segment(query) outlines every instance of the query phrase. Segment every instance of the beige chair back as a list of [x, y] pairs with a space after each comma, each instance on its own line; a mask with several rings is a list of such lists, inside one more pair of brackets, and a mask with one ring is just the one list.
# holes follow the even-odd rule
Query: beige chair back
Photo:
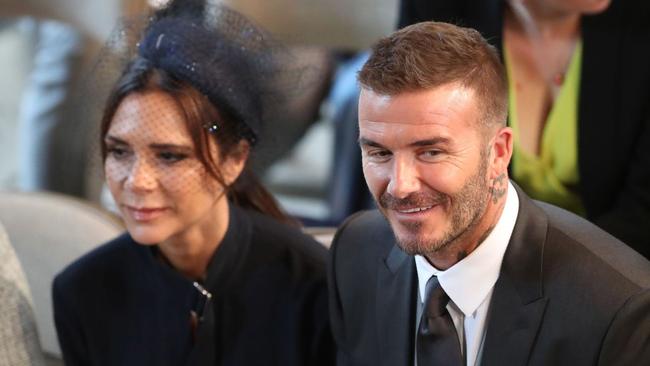
[[33, 297], [34, 308], [41, 346], [46, 353], [60, 357], [60, 349], [57, 341], [52, 312], [51, 287], [53, 277], [68, 264], [83, 254], [124, 231], [122, 225], [115, 217], [99, 208], [79, 199], [52, 193], [34, 193], [0, 192], [0, 220], [6, 228], [7, 233], [25, 272]]

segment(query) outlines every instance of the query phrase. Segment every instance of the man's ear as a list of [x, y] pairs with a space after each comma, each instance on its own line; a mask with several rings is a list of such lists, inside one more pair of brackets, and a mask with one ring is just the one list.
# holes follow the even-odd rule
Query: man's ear
[[221, 169], [226, 185], [231, 185], [239, 176], [242, 172], [248, 159], [250, 150], [250, 145], [248, 141], [244, 140], [240, 140], [236, 147], [233, 150], [221, 163]]
[[495, 134], [492, 141], [493, 141], [490, 147], [490, 174], [489, 178], [493, 179], [507, 172], [508, 165], [511, 159], [513, 150], [513, 133], [511, 127], [500, 127]]

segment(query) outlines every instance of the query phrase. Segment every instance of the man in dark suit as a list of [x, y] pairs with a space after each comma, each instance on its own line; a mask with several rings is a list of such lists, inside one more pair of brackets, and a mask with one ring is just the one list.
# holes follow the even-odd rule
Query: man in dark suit
[[426, 22], [409, 26], [379, 41], [360, 73], [359, 127], [364, 176], [380, 210], [356, 214], [341, 227], [333, 242], [329, 267], [331, 323], [339, 348], [338, 365], [635, 365], [650, 364], [650, 263], [632, 250], [592, 224], [564, 210], [531, 200], [508, 180], [507, 169], [512, 153], [513, 130], [506, 126], [507, 96], [504, 72], [496, 51], [476, 31], [443, 23]]

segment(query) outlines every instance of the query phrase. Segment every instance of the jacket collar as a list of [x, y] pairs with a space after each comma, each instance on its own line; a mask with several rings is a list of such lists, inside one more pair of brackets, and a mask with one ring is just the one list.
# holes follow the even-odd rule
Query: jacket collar
[[543, 257], [548, 225], [548, 219], [545, 213], [515, 185], [520, 201], [519, 213], [512, 236], [505, 254], [500, 275], [493, 292], [490, 315], [484, 347], [482, 365], [525, 365], [534, 343], [547, 302], [543, 290]]
[[417, 279], [413, 258], [394, 245], [386, 257], [379, 258], [383, 263], [379, 263], [378, 270], [376, 295], [377, 335], [379, 342], [379, 359], [383, 365], [412, 365], [414, 347], [413, 340], [415, 329], [415, 324]]
[[[548, 221], [546, 214], [539, 208], [513, 183], [519, 197], [519, 214], [504, 258], [500, 275], [493, 292], [490, 315], [483, 353], [482, 365], [524, 365], [532, 348], [547, 302], [543, 292], [543, 275], [542, 271], [544, 244], [546, 240]], [[381, 257], [378, 268], [376, 309], [380, 359], [383, 365], [413, 365], [416, 305], [417, 277], [413, 257], [406, 254], [394, 244], [388, 253]]]

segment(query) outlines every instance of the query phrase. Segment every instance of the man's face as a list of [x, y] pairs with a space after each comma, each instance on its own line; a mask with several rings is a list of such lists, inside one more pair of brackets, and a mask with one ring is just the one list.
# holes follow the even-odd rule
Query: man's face
[[481, 115], [478, 102], [474, 92], [455, 83], [449, 83], [434, 89], [403, 93], [392, 96], [380, 95], [368, 90], [362, 90], [359, 103], [359, 122], [363, 169], [366, 181], [381, 211], [390, 223], [399, 244], [407, 253], [425, 255], [432, 254], [454, 242], [459, 242], [473, 235], [489, 204], [488, 172], [490, 168], [488, 145], [479, 122]]

